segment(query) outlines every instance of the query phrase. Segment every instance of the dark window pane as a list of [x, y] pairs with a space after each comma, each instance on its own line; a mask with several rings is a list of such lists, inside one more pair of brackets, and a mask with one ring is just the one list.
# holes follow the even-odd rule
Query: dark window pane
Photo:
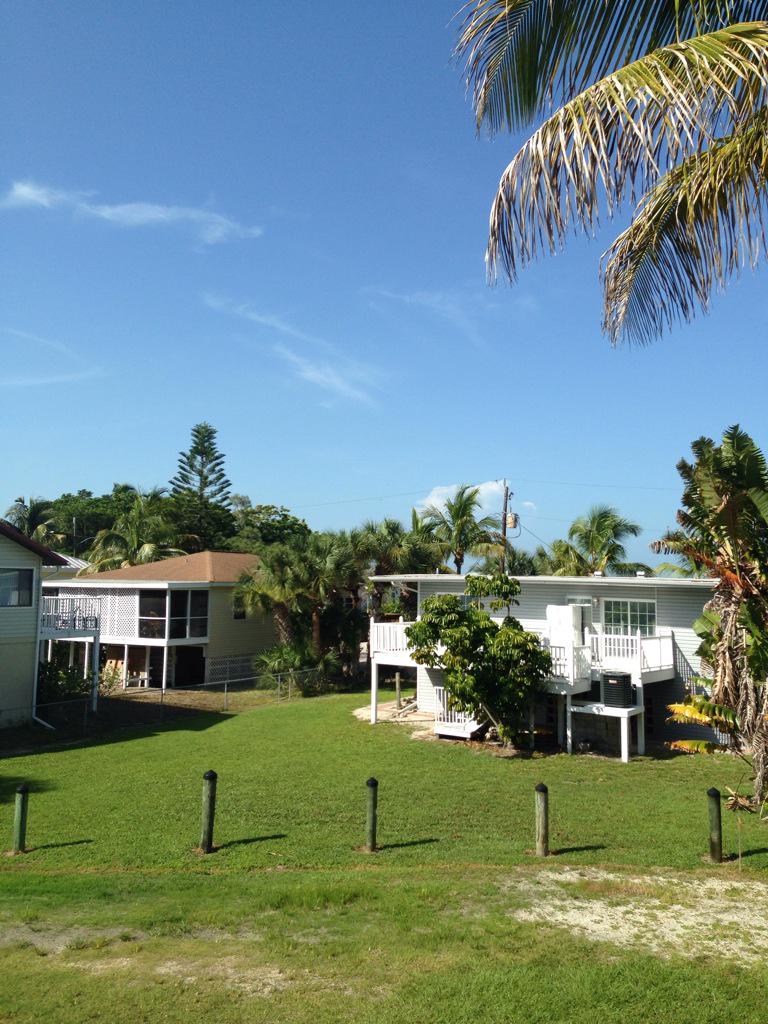
[[0, 607], [29, 607], [32, 603], [32, 593], [33, 571], [28, 569], [0, 569]]
[[182, 618], [172, 618], [170, 622], [170, 637], [174, 639], [186, 638], [187, 634], [187, 621], [186, 616]]
[[207, 617], [190, 618], [190, 637], [202, 637], [207, 635], [208, 622]]
[[139, 592], [139, 613], [140, 617], [158, 617], [165, 618], [166, 612], [166, 595], [164, 591], [148, 590], [144, 590]]
[[172, 590], [170, 593], [170, 603], [171, 611], [170, 613], [172, 618], [185, 618], [187, 615], [187, 606], [189, 591], [185, 590]]
[[208, 612], [208, 592], [204, 590], [198, 591], [191, 591], [191, 597], [190, 616], [195, 617], [206, 616]]
[[139, 623], [139, 636], [143, 638], [163, 639], [165, 635], [165, 619], [155, 618], [140, 618]]

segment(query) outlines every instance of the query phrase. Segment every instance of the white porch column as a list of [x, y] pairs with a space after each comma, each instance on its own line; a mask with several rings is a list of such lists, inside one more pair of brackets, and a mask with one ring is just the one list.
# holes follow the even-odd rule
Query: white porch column
[[169, 650], [167, 646], [163, 646], [162, 683], [162, 690], [165, 691], [167, 687], [168, 661], [168, 656]]
[[370, 720], [371, 724], [377, 724], [378, 678], [378, 665], [373, 659], [371, 662], [371, 699]]
[[47, 661], [51, 663], [53, 656], [53, 640], [49, 638], [47, 645]]
[[621, 741], [621, 758], [622, 762], [627, 763], [629, 762], [629, 748], [630, 726], [630, 721], [629, 716], [624, 716], [620, 718]]
[[566, 701], [565, 718], [566, 740], [566, 749], [568, 754], [572, 754], [572, 714], [571, 695], [567, 694], [565, 699]]
[[72, 668], [74, 664], [75, 646], [74, 641], [70, 640], [69, 644], [69, 648], [68, 667]]
[[124, 653], [122, 669], [122, 688], [127, 690], [128, 681], [129, 659], [129, 644], [124, 644]]
[[87, 680], [89, 673], [90, 647], [90, 642], [86, 640], [84, 644], [83, 678]]
[[146, 681], [145, 685], [149, 688], [150, 674], [150, 648], [146, 646], [145, 651], [145, 677]]
[[645, 716], [644, 711], [637, 716], [637, 752], [638, 756], [643, 756], [645, 753]]

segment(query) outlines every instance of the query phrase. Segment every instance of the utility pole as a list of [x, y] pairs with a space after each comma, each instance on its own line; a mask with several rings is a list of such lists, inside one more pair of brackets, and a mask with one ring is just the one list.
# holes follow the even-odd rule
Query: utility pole
[[507, 523], [509, 496], [509, 488], [506, 479], [504, 481], [504, 492], [501, 531], [502, 537], [501, 571], [503, 574], [506, 570], [507, 542]]

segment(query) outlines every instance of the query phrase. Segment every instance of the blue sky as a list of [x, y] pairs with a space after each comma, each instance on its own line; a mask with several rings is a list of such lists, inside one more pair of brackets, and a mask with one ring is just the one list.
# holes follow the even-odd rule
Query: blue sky
[[[206, 418], [218, 428], [234, 488], [258, 501], [286, 504], [318, 528], [350, 527], [367, 517], [406, 516], [412, 504], [439, 487], [509, 478], [530, 544], [562, 534], [570, 520], [594, 502], [612, 501], [647, 530], [631, 551], [645, 559], [648, 540], [672, 523], [680, 491], [674, 466], [694, 438], [738, 422], [766, 444], [765, 319], [761, 276], [748, 274], [716, 302], [712, 313], [648, 349], [612, 351], [600, 332], [599, 255], [623, 221], [528, 269], [515, 286], [486, 287], [483, 258], [488, 212], [496, 182], [520, 140], [477, 138], [459, 71], [451, 62], [456, 2], [295, 2], [289, 10], [268, 3], [58, 4], [7, 0], [0, 12], [4, 51], [0, 105], [3, 144], [0, 168], [0, 421], [3, 453], [0, 499], [3, 509], [17, 494], [54, 495], [83, 486], [99, 493], [120, 480], [148, 486], [167, 482], [193, 423]], [[495, 504], [497, 491], [490, 482], [483, 492]]]

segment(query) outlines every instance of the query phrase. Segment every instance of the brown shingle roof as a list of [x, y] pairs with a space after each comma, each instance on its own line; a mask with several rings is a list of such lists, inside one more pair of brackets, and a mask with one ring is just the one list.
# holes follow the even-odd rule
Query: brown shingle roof
[[78, 579], [109, 580], [132, 580], [225, 583], [236, 583], [243, 571], [253, 568], [259, 558], [254, 554], [214, 551], [204, 551], [199, 553], [174, 557], [142, 565], [131, 566], [116, 570], [93, 574]]
[[52, 551], [37, 541], [27, 536], [5, 520], [0, 519], [0, 535], [5, 537], [40, 557], [44, 565], [67, 565], [65, 558]]

